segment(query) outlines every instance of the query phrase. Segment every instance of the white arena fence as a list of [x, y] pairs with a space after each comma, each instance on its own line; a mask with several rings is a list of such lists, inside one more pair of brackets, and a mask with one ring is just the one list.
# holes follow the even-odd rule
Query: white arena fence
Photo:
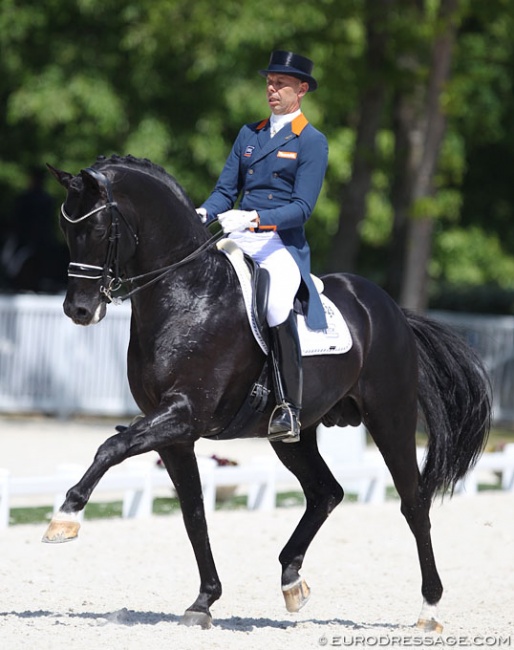
[[[318, 436], [322, 453], [334, 475], [348, 494], [355, 494], [360, 503], [382, 503], [386, 497], [386, 488], [393, 484], [379, 451], [366, 449], [364, 427], [326, 428], [320, 426]], [[245, 494], [247, 509], [268, 511], [275, 508], [280, 488], [298, 489], [298, 484], [292, 474], [276, 460], [257, 458], [240, 465], [220, 465], [212, 458], [198, 457], [205, 507], [211, 513], [222, 494]], [[154, 462], [143, 459], [131, 459], [112, 469], [103, 477], [93, 493], [92, 501], [122, 498], [122, 517], [127, 518], [148, 518], [152, 513], [153, 500], [156, 496], [173, 493], [170, 480], [166, 472], [156, 467]], [[12, 508], [26, 506], [35, 499], [47, 498], [46, 503], [53, 503], [53, 513], [57, 512], [68, 489], [78, 481], [85, 468], [74, 465], [62, 465], [53, 474], [45, 476], [11, 476], [8, 469], [0, 468], [0, 531], [8, 527]], [[514, 493], [514, 444], [508, 444], [502, 452], [484, 452], [473, 470], [456, 486], [456, 493], [464, 497], [476, 494], [480, 482], [499, 483], [499, 488]], [[421, 467], [423, 462], [424, 448], [418, 448], [418, 461]]]
[[[251, 510], [270, 510], [276, 507], [277, 498], [280, 488], [297, 491], [299, 487], [296, 479], [277, 459], [264, 457], [235, 465], [220, 465], [212, 458], [199, 456], [198, 460], [205, 507], [208, 512], [214, 511], [217, 500], [237, 493], [245, 495], [247, 508]], [[319, 432], [321, 449], [334, 474], [348, 492], [354, 494], [360, 502], [377, 503], [384, 501], [386, 494], [387, 470], [378, 452], [366, 453], [365, 432], [364, 427], [322, 428]], [[92, 501], [122, 498], [122, 516], [128, 518], [143, 518], [151, 515], [154, 497], [164, 494], [172, 495], [172, 485], [166, 471], [156, 466], [155, 462], [144, 458], [129, 459], [119, 466], [113, 468], [101, 479], [93, 494]], [[79, 480], [86, 468], [75, 465], [66, 464], [56, 468], [54, 473], [41, 476], [12, 476], [7, 468], [0, 468], [0, 531], [9, 525], [11, 509], [45, 498], [47, 504], [53, 503], [53, 513], [57, 512], [64, 499], [66, 491]]]
[[[62, 417], [78, 414], [121, 416], [133, 415], [138, 412], [129, 390], [126, 375], [126, 354], [129, 337], [130, 305], [110, 306], [106, 317], [98, 326], [82, 327], [73, 324], [62, 312], [63, 296], [21, 295], [0, 296], [0, 412], [11, 413], [44, 412]], [[432, 316], [453, 326], [463, 335], [484, 361], [492, 380], [494, 399], [494, 421], [514, 423], [514, 317], [466, 315], [448, 312], [432, 312]]]
[[138, 412], [129, 390], [126, 374], [126, 360], [129, 337], [130, 305], [111, 306], [105, 319], [99, 325], [86, 327], [77, 326], [63, 314], [63, 296], [15, 295], [0, 297], [0, 411], [7, 413], [43, 412], [63, 417], [78, 414], [110, 415], [117, 416], [134, 414]]

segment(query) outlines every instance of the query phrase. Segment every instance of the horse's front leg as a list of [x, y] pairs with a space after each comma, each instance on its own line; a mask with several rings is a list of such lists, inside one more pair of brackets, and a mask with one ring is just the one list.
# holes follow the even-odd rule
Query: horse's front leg
[[109, 468], [120, 463], [125, 459], [167, 446], [175, 441], [181, 440], [186, 441], [190, 435], [190, 409], [187, 399], [177, 395], [174, 402], [139, 420], [122, 432], [110, 437], [99, 447], [93, 462], [79, 482], [68, 491], [64, 502], [59, 511], [52, 519], [42, 541], [52, 543], [60, 543], [70, 541], [77, 537], [80, 525], [79, 520], [80, 513], [86, 506], [94, 489]]
[[173, 482], [180, 502], [185, 526], [195, 554], [200, 575], [200, 589], [198, 597], [192, 605], [186, 610], [182, 619], [182, 623], [190, 626], [198, 625], [205, 629], [211, 626], [212, 619], [209, 607], [221, 596], [222, 590], [210, 546], [204, 507], [201, 482], [196, 458], [192, 444], [188, 445], [180, 444], [159, 450], [160, 455]]

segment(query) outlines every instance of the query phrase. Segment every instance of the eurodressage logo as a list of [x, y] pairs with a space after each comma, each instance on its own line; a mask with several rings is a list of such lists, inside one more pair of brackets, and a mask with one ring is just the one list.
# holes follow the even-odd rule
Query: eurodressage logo
[[484, 636], [442, 636], [388, 635], [371, 636], [365, 635], [334, 635], [330, 637], [324, 635], [318, 639], [318, 645], [322, 647], [349, 647], [353, 646], [370, 647], [463, 647], [512, 647], [511, 636], [492, 635]]

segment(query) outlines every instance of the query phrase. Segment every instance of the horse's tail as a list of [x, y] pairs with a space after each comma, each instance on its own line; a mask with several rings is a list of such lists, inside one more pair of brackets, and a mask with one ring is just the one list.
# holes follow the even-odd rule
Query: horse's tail
[[487, 442], [491, 421], [491, 387], [485, 368], [476, 354], [456, 332], [446, 325], [420, 315], [404, 310], [406, 318], [414, 333], [418, 351], [418, 400], [424, 419], [428, 436], [428, 448], [425, 463], [422, 471], [421, 486], [427, 498], [432, 498], [437, 491], [453, 491], [457, 482], [473, 467]]

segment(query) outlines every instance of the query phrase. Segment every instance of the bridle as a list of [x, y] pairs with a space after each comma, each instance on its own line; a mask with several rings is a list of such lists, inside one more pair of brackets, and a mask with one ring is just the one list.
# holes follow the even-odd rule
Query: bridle
[[[223, 236], [223, 232], [214, 235], [183, 259], [168, 266], [129, 278], [121, 278], [119, 261], [120, 219], [124, 222], [133, 240], [136, 247], [139, 243], [138, 235], [123, 215], [113, 197], [111, 183], [105, 174], [89, 166], [85, 171], [95, 178], [99, 185], [103, 187], [107, 196], [107, 202], [100, 206], [77, 218], [73, 219], [67, 214], [63, 203], [61, 207], [61, 214], [65, 220], [71, 224], [77, 224], [104, 210], [108, 210], [111, 218], [111, 223], [107, 253], [103, 266], [72, 262], [68, 266], [68, 277], [96, 280], [103, 280], [99, 291], [109, 303], [120, 304], [125, 300], [158, 281], [170, 271], [183, 265], [196, 258], [213, 243]], [[120, 296], [112, 295], [127, 284], [131, 284], [147, 278], [152, 278]]]
[[64, 219], [72, 224], [77, 224], [86, 220], [92, 216], [105, 210], [109, 212], [111, 221], [106, 259], [103, 266], [72, 262], [68, 264], [68, 277], [96, 280], [103, 280], [100, 291], [109, 301], [113, 301], [112, 293], [120, 289], [122, 285], [122, 280], [120, 276], [119, 263], [120, 219], [124, 221], [133, 239], [136, 246], [140, 243], [137, 235], [122, 214], [113, 198], [111, 182], [104, 174], [90, 167], [84, 170], [89, 174], [104, 188], [107, 196], [107, 202], [100, 206], [77, 218], [72, 219], [67, 213], [63, 203], [61, 207], [61, 213]]

